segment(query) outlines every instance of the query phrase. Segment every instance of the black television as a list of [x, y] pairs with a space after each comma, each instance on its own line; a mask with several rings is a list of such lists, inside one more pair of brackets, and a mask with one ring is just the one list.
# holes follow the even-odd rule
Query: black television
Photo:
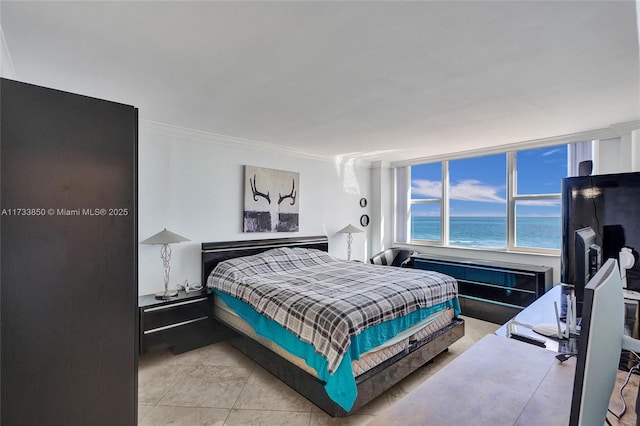
[[[601, 263], [610, 258], [618, 259], [619, 253], [622, 247], [630, 247], [636, 260], [635, 264], [627, 273], [627, 288], [640, 291], [640, 262], [637, 261], [640, 248], [640, 173], [628, 173], [573, 177], [562, 179], [562, 239], [561, 262], [561, 282], [576, 286], [577, 311], [580, 316], [582, 304], [584, 284], [593, 273], [585, 272], [578, 264], [585, 261], [585, 253], [582, 248], [576, 253], [576, 231], [589, 227], [595, 234], [595, 238], [589, 241], [600, 250]], [[577, 273], [578, 268], [581, 272]]]

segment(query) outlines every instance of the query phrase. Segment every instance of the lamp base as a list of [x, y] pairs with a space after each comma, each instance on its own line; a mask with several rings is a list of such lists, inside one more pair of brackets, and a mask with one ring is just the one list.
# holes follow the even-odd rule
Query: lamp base
[[169, 300], [175, 297], [177, 297], [178, 293], [177, 291], [173, 290], [171, 291], [166, 291], [155, 293], [155, 297], [156, 299]]

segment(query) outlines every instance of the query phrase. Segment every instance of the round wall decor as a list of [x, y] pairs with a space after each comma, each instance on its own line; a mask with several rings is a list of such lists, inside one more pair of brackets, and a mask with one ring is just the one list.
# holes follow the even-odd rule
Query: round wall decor
[[360, 222], [361, 226], [365, 227], [368, 226], [369, 222], [369, 216], [365, 214], [360, 217]]
[[361, 198], [359, 204], [360, 202], [360, 206], [363, 208], [367, 206], [367, 199], [365, 198]]

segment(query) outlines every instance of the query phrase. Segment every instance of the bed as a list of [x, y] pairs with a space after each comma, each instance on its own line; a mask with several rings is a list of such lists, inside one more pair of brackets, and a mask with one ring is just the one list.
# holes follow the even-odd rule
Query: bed
[[[334, 258], [328, 254], [328, 239], [324, 236], [244, 241], [202, 243], [202, 279], [214, 292], [214, 317], [235, 332], [230, 343], [331, 416], [345, 417], [367, 403], [443, 351], [464, 335], [464, 321], [458, 318], [457, 284], [454, 279], [438, 273], [350, 262]], [[341, 281], [350, 277], [367, 291], [347, 297], [354, 287]], [[428, 275], [430, 282], [429, 286], [414, 283]], [[411, 284], [396, 283], [398, 274]], [[409, 297], [402, 286], [413, 288]], [[312, 316], [320, 320], [313, 323], [308, 318]], [[402, 303], [390, 305], [394, 298]], [[341, 282], [333, 283], [339, 275]]]

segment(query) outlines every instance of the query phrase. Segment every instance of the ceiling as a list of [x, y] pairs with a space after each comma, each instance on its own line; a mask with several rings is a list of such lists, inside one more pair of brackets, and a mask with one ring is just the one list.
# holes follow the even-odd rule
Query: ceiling
[[272, 2], [148, 1], [64, 2], [0, 1], [0, 22], [16, 79], [138, 106], [140, 119], [288, 149], [317, 157], [392, 161], [440, 155], [609, 127], [613, 124], [640, 119], [640, 68], [635, 1], [578, 1]]

